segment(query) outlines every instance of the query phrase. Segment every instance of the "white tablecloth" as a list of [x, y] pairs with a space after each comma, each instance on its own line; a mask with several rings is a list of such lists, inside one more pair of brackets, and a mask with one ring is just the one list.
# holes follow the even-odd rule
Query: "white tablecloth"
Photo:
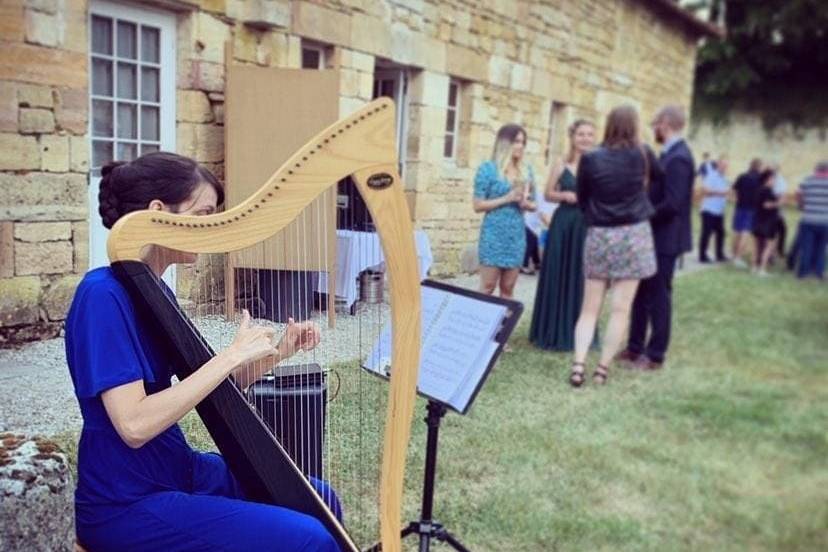
[[[344, 299], [349, 307], [358, 299], [357, 279], [359, 274], [368, 268], [384, 271], [384, 257], [377, 234], [373, 232], [362, 232], [347, 230], [337, 230], [336, 298]], [[433, 262], [433, 258], [428, 237], [422, 230], [415, 230], [415, 243], [418, 257], [419, 275], [421, 280], [425, 278]], [[317, 291], [327, 294], [328, 286], [328, 273], [319, 273], [319, 278]]]

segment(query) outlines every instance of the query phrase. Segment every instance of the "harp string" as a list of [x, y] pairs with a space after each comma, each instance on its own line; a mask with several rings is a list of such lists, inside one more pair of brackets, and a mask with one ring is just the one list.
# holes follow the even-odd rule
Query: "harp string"
[[[321, 271], [328, 271], [328, 293], [335, 293], [336, 275], [329, 271], [345, 269], [335, 265], [336, 251], [329, 249], [331, 239], [336, 239], [335, 208], [336, 190], [329, 189], [287, 226], [278, 240], [267, 240], [231, 255], [230, 266], [237, 266], [237, 270], [225, 271], [225, 258], [218, 255], [204, 255], [190, 268], [182, 268], [181, 274], [190, 277], [188, 310], [196, 325], [217, 352], [231, 344], [237, 330], [242, 308], [248, 308], [254, 323], [276, 328], [275, 341], [285, 333], [287, 322], [275, 322], [269, 314], [287, 313], [298, 323], [308, 319], [316, 321], [322, 335], [318, 348], [310, 352], [299, 352], [281, 365], [300, 365], [293, 382], [280, 382], [278, 369], [264, 384], [271, 396], [255, 398], [250, 388], [244, 389], [257, 412], [264, 400], [273, 400], [274, 414], [267, 426], [292, 453], [295, 463], [303, 473], [309, 474], [319, 466], [318, 478], [328, 482], [343, 504], [346, 527], [358, 542], [369, 544], [379, 536], [378, 495], [386, 385], [360, 368], [386, 321], [384, 302], [380, 296], [375, 303], [357, 301], [355, 317], [342, 312], [337, 318], [336, 328], [329, 328], [327, 315], [314, 300], [314, 284], [309, 280]], [[361, 238], [356, 234], [354, 252], [360, 265], [373, 264], [382, 257], [379, 240]], [[327, 395], [308, 392], [292, 398], [280, 384], [327, 385]], [[368, 213], [349, 210], [345, 226], [360, 232], [370, 230]], [[221, 285], [218, 270], [236, 282], [234, 296], [224, 297], [224, 303], [215, 293]], [[241, 367], [242, 379], [250, 385], [261, 372], [262, 362]], [[358, 190], [352, 186], [347, 190], [350, 206], [357, 201]], [[293, 273], [293, 278], [281, 278], [277, 266]], [[321, 441], [313, 436], [322, 430]], [[234, 303], [236, 308], [228, 308], [226, 301]]]

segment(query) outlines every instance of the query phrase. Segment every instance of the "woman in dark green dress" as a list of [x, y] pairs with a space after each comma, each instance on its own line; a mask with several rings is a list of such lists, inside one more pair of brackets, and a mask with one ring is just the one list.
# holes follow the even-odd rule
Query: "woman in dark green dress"
[[586, 227], [582, 213], [577, 203], [576, 172], [581, 155], [593, 147], [595, 129], [590, 121], [578, 120], [569, 127], [570, 150], [566, 158], [557, 163], [551, 172], [546, 189], [546, 200], [559, 202], [552, 220], [548, 234], [539, 277], [530, 331], [530, 342], [543, 349], [571, 352], [574, 348], [574, 329], [581, 309], [584, 285], [583, 262], [583, 249], [586, 233]]

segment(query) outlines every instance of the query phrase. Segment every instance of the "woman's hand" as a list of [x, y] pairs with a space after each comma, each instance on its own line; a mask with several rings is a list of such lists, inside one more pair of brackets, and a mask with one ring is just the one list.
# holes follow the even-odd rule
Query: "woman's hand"
[[524, 201], [525, 195], [525, 190], [521, 187], [514, 187], [509, 193], [504, 196], [505, 203], [520, 203]]
[[242, 319], [235, 338], [227, 350], [232, 354], [238, 365], [243, 365], [280, 354], [280, 350], [272, 344], [276, 329], [263, 326], [252, 325], [250, 313], [245, 308], [242, 312]]
[[574, 204], [578, 203], [577, 194], [574, 192], [569, 191], [560, 192], [563, 201], [567, 203]]
[[289, 318], [286, 330], [277, 347], [281, 361], [293, 356], [297, 351], [309, 351], [315, 348], [319, 344], [321, 337], [320, 329], [313, 321], [306, 321], [297, 323], [291, 318]]

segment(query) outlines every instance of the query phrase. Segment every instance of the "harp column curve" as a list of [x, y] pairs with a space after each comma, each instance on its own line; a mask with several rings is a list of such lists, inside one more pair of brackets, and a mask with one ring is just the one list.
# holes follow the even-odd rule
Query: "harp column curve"
[[352, 175], [373, 219], [385, 257], [390, 287], [393, 349], [380, 480], [380, 525], [382, 550], [393, 552], [400, 551], [401, 509], [405, 462], [415, 399], [420, 346], [421, 314], [419, 273], [411, 219], [397, 167], [394, 103], [382, 97], [322, 131], [282, 165], [256, 193], [233, 209], [207, 216], [186, 216], [157, 211], [137, 211], [122, 217], [113, 227], [106, 246], [111, 262], [139, 260], [144, 247], [155, 245], [192, 253], [227, 253], [248, 247], [273, 235], [295, 219], [313, 200], [345, 176]]

